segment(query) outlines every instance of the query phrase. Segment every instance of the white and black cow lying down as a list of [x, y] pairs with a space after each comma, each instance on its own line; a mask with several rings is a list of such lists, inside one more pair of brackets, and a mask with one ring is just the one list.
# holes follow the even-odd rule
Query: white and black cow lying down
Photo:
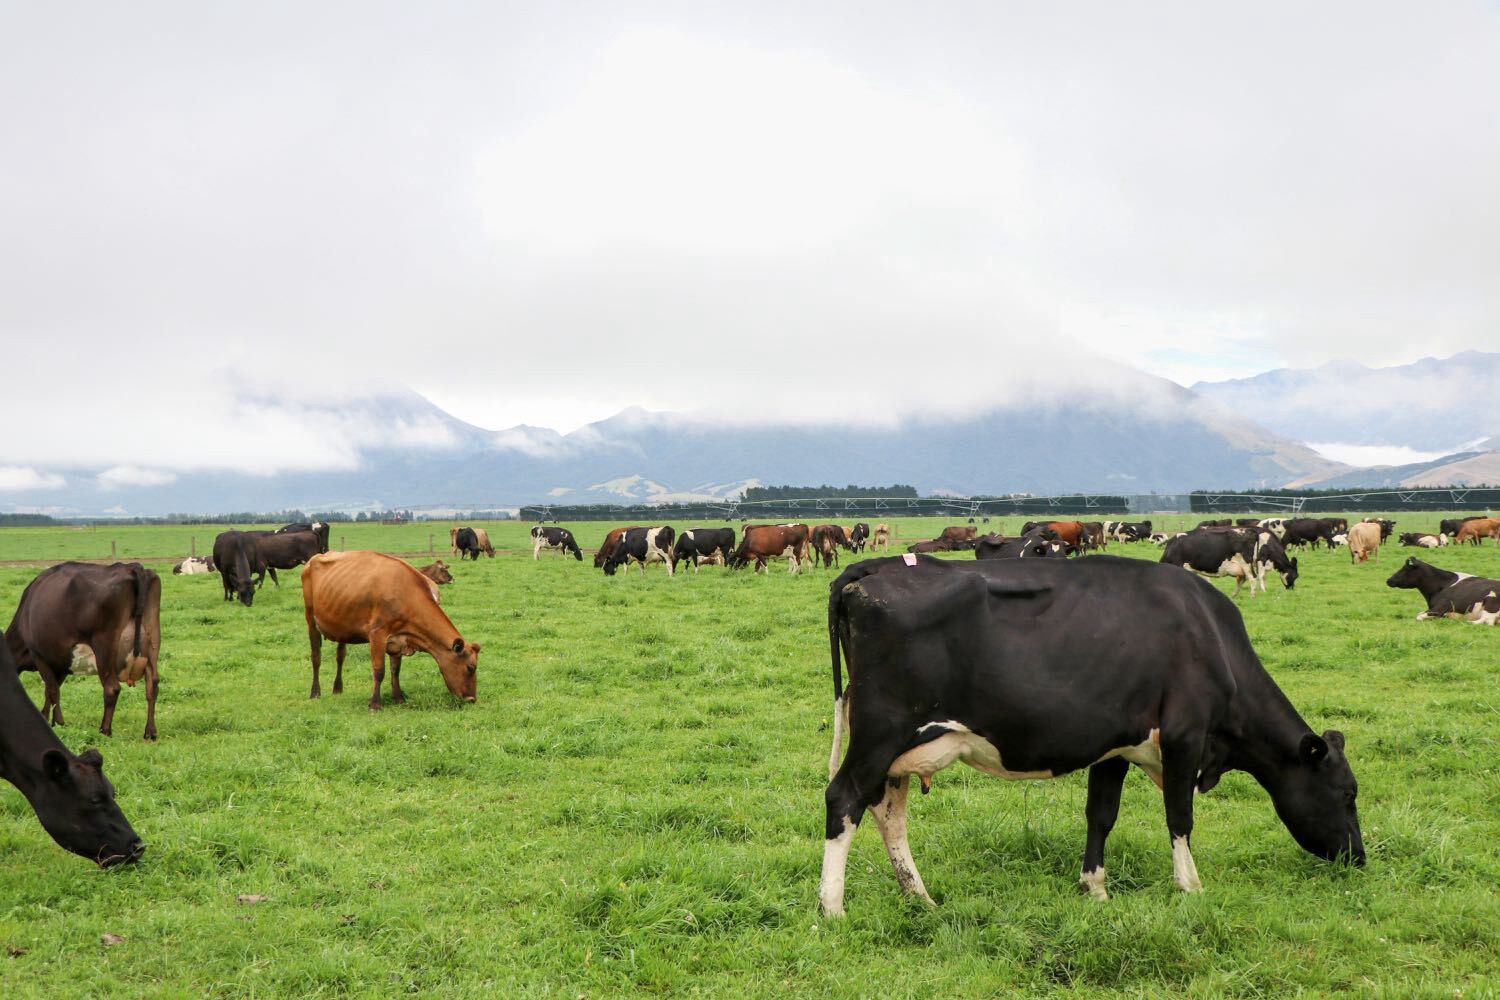
[[[1357, 788], [1340, 732], [1313, 733], [1256, 658], [1237, 607], [1211, 584], [1173, 568], [1126, 558], [1098, 556], [1072, 564], [1051, 558], [952, 562], [921, 556], [869, 560], [848, 568], [831, 586], [828, 619], [835, 700], [835, 760], [844, 727], [849, 731], [849, 750], [827, 786], [825, 843], [819, 903], [826, 914], [842, 914], [846, 862], [855, 830], [867, 809], [877, 823], [902, 890], [931, 901], [914, 863], [905, 835], [909, 779], [915, 774], [926, 792], [934, 774], [958, 760], [1000, 778], [1041, 780], [1088, 768], [1087, 833], [1080, 884], [1093, 898], [1106, 899], [1103, 846], [1117, 816], [1123, 780], [1133, 762], [1162, 787], [1177, 886], [1188, 892], [1202, 889], [1190, 849], [1195, 792], [1211, 790], [1226, 770], [1247, 770], [1269, 793], [1278, 815], [1301, 847], [1321, 858], [1365, 863], [1355, 800]], [[849, 687], [843, 688], [840, 649], [848, 663]]]
[[173, 567], [173, 575], [198, 575], [211, 574], [217, 572], [211, 558], [191, 556], [186, 558], [180, 563]]
[[640, 565], [643, 577], [646, 564], [652, 562], [661, 562], [666, 564], [669, 577], [674, 574], [673, 546], [675, 535], [674, 529], [669, 526], [634, 527], [627, 530], [621, 535], [618, 543], [603, 565], [603, 572], [608, 576], [613, 576], [619, 567], [627, 574], [632, 560]]
[[1388, 587], [1404, 589], [1417, 589], [1428, 602], [1428, 609], [1415, 617], [1418, 621], [1445, 618], [1464, 620], [1474, 624], [1495, 625], [1500, 618], [1500, 581], [1440, 569], [1410, 556], [1400, 569], [1387, 580]]
[[532, 527], [530, 532], [534, 546], [534, 561], [538, 560], [540, 551], [544, 549], [557, 551], [563, 554], [572, 553], [577, 561], [582, 561], [582, 553], [571, 531], [565, 528], [537, 525]]
[[686, 561], [696, 573], [699, 566], [705, 563], [724, 565], [733, 554], [736, 544], [736, 534], [734, 528], [691, 528], [678, 535], [673, 551], [673, 562]]
[[1446, 547], [1450, 544], [1449, 536], [1445, 534], [1432, 534], [1412, 532], [1400, 533], [1399, 541], [1402, 546], [1413, 547], [1433, 548]]

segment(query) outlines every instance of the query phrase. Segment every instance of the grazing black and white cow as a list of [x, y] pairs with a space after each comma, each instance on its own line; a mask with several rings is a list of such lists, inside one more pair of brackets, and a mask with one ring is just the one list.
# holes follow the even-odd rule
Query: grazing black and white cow
[[1404, 589], [1417, 589], [1428, 602], [1428, 609], [1415, 617], [1419, 621], [1446, 617], [1468, 621], [1475, 624], [1496, 625], [1500, 615], [1500, 581], [1440, 569], [1410, 556], [1400, 569], [1387, 580], [1388, 587]]
[[622, 534], [612, 553], [602, 567], [606, 576], [613, 576], [618, 568], [623, 567], [623, 572], [628, 573], [629, 565], [632, 560], [640, 565], [643, 578], [647, 562], [662, 562], [666, 564], [669, 577], [674, 574], [673, 546], [676, 532], [669, 526], [654, 527], [637, 527], [629, 529]]
[[724, 565], [733, 554], [736, 544], [736, 531], [732, 528], [693, 528], [684, 531], [677, 537], [673, 552], [674, 562], [686, 561], [696, 572], [700, 564], [707, 562]]
[[[930, 901], [907, 844], [905, 808], [912, 774], [926, 792], [935, 773], [960, 760], [986, 773], [1009, 779], [1045, 779], [1089, 768], [1086, 841], [1080, 883], [1096, 899], [1107, 899], [1103, 856], [1130, 763], [1139, 766], [1162, 788], [1176, 884], [1189, 893], [1202, 887], [1190, 849], [1195, 793], [1211, 790], [1227, 770], [1247, 770], [1269, 793], [1277, 814], [1302, 848], [1325, 859], [1365, 863], [1355, 799], [1357, 788], [1340, 732], [1313, 733], [1259, 662], [1235, 604], [1202, 579], [1145, 561], [1099, 555], [1070, 566], [1051, 560], [946, 561], [919, 557], [869, 560], [848, 568], [831, 586], [828, 621], [834, 688], [834, 772], [825, 794], [826, 820], [820, 903], [825, 914], [842, 914], [846, 863], [854, 832], [867, 811], [876, 820], [902, 890]], [[838, 763], [839, 741], [848, 729], [849, 753]], [[843, 688], [840, 651], [848, 662], [849, 687]]]
[[572, 553], [577, 561], [582, 561], [582, 553], [571, 531], [565, 528], [537, 525], [532, 527], [530, 532], [534, 545], [534, 561], [538, 560], [541, 549], [556, 550], [563, 554]]
[[1254, 532], [1234, 528], [1226, 529], [1200, 528], [1168, 541], [1160, 562], [1186, 568], [1207, 576], [1232, 577], [1236, 580], [1235, 597], [1239, 595], [1242, 586], [1247, 582], [1251, 583], [1251, 597], [1255, 595], [1254, 583], [1257, 575], [1255, 564], [1258, 539]]
[[1449, 536], [1445, 534], [1432, 534], [1412, 532], [1400, 533], [1399, 539], [1400, 545], [1408, 547], [1438, 548], [1448, 546], [1450, 542]]
[[1280, 540], [1284, 538], [1286, 519], [1281, 517], [1273, 517], [1271, 518], [1264, 518], [1257, 522], [1258, 526], [1268, 530]]
[[1266, 591], [1265, 578], [1267, 571], [1278, 573], [1286, 590], [1292, 590], [1299, 575], [1298, 562], [1295, 557], [1289, 558], [1282, 543], [1273, 533], [1266, 529], [1252, 528], [1251, 532], [1257, 535], [1258, 544], [1254, 555], [1253, 566], [1257, 575], [1251, 585], [1253, 596], [1255, 584], [1259, 585], [1261, 592]]
[[1017, 538], [1006, 538], [999, 535], [987, 535], [976, 540], [975, 557], [979, 560], [1016, 558], [1061, 558], [1067, 555], [1068, 544], [1059, 540], [1045, 540], [1034, 535]]
[[869, 524], [864, 522], [858, 522], [853, 527], [849, 535], [849, 542], [852, 551], [856, 553], [864, 551], [871, 533]]
[[1383, 543], [1388, 540], [1392, 533], [1396, 523], [1395, 521], [1387, 519], [1372, 517], [1367, 517], [1362, 519], [1362, 523], [1371, 523], [1379, 525], [1380, 529], [1380, 541]]
[[477, 561], [481, 547], [474, 529], [467, 527], [455, 529], [452, 539], [452, 545], [457, 551], [461, 562], [466, 558]]
[[1340, 532], [1334, 519], [1294, 518], [1283, 521], [1281, 540], [1285, 546], [1309, 545], [1316, 550], [1320, 541], [1326, 542], [1330, 549], [1337, 547], [1333, 537]]

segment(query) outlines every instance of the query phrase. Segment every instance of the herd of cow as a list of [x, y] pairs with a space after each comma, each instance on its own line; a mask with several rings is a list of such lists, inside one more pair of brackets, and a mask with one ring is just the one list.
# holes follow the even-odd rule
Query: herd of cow
[[[1048, 778], [1088, 768], [1088, 833], [1080, 885], [1092, 896], [1105, 899], [1103, 852], [1129, 764], [1140, 766], [1163, 789], [1177, 885], [1189, 892], [1202, 887], [1189, 847], [1193, 792], [1209, 790], [1227, 769], [1245, 769], [1268, 790], [1279, 816], [1301, 846], [1320, 857], [1364, 863], [1353, 779], [1339, 732], [1313, 733], [1261, 666], [1231, 599], [1195, 576], [1229, 576], [1264, 591], [1268, 571], [1292, 590], [1299, 572], [1289, 549], [1348, 546], [1355, 563], [1377, 557], [1395, 522], [1323, 518], [1213, 520], [1174, 535], [1152, 531], [1152, 522], [1029, 521], [1015, 537], [954, 525], [898, 557], [863, 560], [831, 584], [828, 616], [835, 712], [820, 903], [827, 913], [842, 913], [844, 872], [852, 834], [866, 811], [876, 819], [902, 890], [927, 898], [907, 845], [905, 811], [911, 775], [928, 791], [934, 774], [958, 760], [1004, 779]], [[146, 848], [117, 806], [97, 749], [73, 756], [51, 731], [62, 722], [59, 685], [72, 673], [97, 673], [105, 696], [101, 732], [109, 736], [120, 685], [145, 681], [148, 740], [156, 738], [161, 580], [143, 565], [67, 562], [42, 571], [26, 588], [0, 647], [0, 774], [19, 788], [57, 843], [104, 866], [139, 859]], [[312, 671], [311, 698], [319, 698], [322, 642], [336, 643], [335, 694], [340, 693], [347, 645], [369, 645], [374, 686], [369, 708], [378, 710], [388, 660], [392, 701], [401, 702], [401, 659], [422, 651], [433, 657], [450, 692], [465, 703], [476, 699], [479, 644], [466, 641], [441, 608], [438, 586], [453, 577], [441, 559], [420, 569], [396, 557], [368, 551], [330, 552], [325, 523], [297, 523], [272, 531], [224, 531], [215, 540], [212, 560], [188, 558], [174, 572], [219, 572], [225, 598], [250, 606], [265, 577], [300, 565]], [[622, 527], [609, 532], [593, 561], [608, 576], [654, 562], [764, 569], [784, 557], [795, 574], [803, 564], [837, 565], [839, 551], [890, 550], [890, 525], [793, 524], [722, 528]], [[1409, 557], [1386, 585], [1418, 590], [1429, 604], [1418, 620], [1445, 617], [1493, 625], [1500, 619], [1500, 582], [1444, 570]], [[1500, 539], [1500, 518], [1443, 520], [1438, 534], [1403, 533], [1400, 544], [1425, 548]], [[534, 561], [545, 548], [583, 560], [583, 551], [567, 528], [539, 524], [531, 529]], [[496, 555], [483, 528], [454, 527], [449, 542], [460, 560]], [[1161, 544], [1161, 563], [1097, 555], [1112, 542]], [[39, 712], [17, 679], [19, 670], [38, 670], [45, 696]], [[974, 551], [974, 562], [923, 558], [931, 552]]]

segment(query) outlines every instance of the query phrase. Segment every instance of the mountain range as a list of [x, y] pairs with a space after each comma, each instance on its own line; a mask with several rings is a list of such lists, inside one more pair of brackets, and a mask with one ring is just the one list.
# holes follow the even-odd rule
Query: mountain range
[[[976, 494], [1102, 492], [1115, 494], [1300, 486], [1450, 485], [1500, 481], [1500, 440], [1467, 417], [1488, 379], [1500, 384], [1500, 355], [1471, 352], [1442, 361], [1430, 359], [1399, 369], [1373, 369], [1341, 363], [1310, 370], [1280, 370], [1234, 382], [1202, 383], [1190, 389], [1125, 366], [1114, 366], [1087, 388], [1024, 395], [963, 418], [889, 420], [875, 424], [732, 424], [691, 415], [630, 409], [567, 434], [524, 425], [494, 432], [461, 421], [413, 391], [386, 393], [299, 414], [306, 419], [393, 428], [364, 438], [356, 458], [270, 475], [204, 470], [39, 469], [0, 492], [0, 510], [122, 515], [288, 509], [347, 510], [405, 507], [488, 509], [531, 503], [658, 502], [730, 497], [758, 484], [910, 483], [926, 494]], [[1407, 445], [1415, 440], [1455, 450], [1441, 459], [1404, 466], [1356, 468], [1329, 460], [1304, 440]]]

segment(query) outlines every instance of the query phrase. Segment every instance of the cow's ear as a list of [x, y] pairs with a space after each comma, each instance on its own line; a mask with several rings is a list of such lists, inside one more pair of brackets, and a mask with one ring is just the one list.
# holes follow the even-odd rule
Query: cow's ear
[[451, 647], [453, 653], [458, 654], [462, 654], [464, 647], [464, 642], [462, 638], [458, 637], [454, 641]]
[[1326, 730], [1323, 734], [1323, 739], [1332, 750], [1342, 752], [1345, 746], [1345, 738], [1341, 731], [1334, 730]]
[[1301, 739], [1298, 752], [1302, 762], [1309, 765], [1314, 765], [1327, 756], [1329, 750], [1328, 743], [1321, 737], [1313, 733], [1307, 733]]
[[50, 779], [57, 782], [63, 781], [69, 775], [69, 761], [65, 753], [55, 748], [49, 748], [42, 754], [42, 764], [45, 775]]

